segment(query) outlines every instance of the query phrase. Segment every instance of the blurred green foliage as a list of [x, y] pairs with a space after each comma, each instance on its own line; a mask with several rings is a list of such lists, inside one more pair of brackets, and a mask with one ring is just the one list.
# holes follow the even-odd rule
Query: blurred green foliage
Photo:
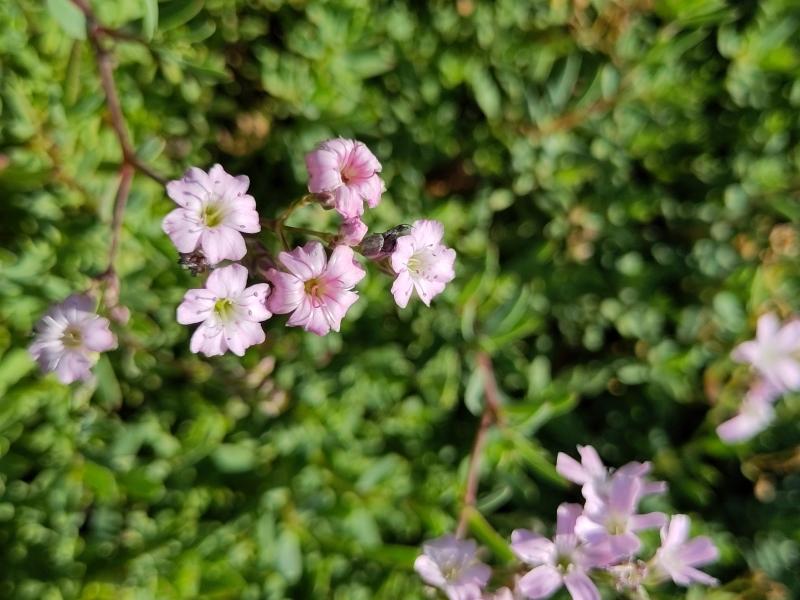
[[[714, 436], [714, 425], [733, 414], [749, 375], [726, 358], [733, 344], [750, 336], [758, 313], [800, 313], [800, 34], [800, 8], [794, 0], [471, 0], [396, 2], [361, 0], [94, 0], [99, 20], [141, 39], [115, 43], [116, 81], [139, 155], [174, 178], [187, 166], [221, 162], [231, 173], [247, 173], [262, 214], [270, 217], [305, 189], [303, 155], [319, 140], [338, 134], [366, 141], [383, 163], [388, 192], [367, 222], [376, 232], [423, 216], [440, 219], [459, 254], [457, 279], [429, 310], [420, 304], [397, 311], [383, 275], [372, 271], [340, 334], [319, 338], [269, 322], [267, 343], [245, 356], [206, 360], [188, 353], [189, 330], [174, 322], [175, 307], [194, 279], [180, 267], [159, 222], [172, 205], [158, 185], [137, 175], [129, 202], [118, 265], [131, 322], [117, 329], [121, 347], [99, 361], [95, 384], [67, 387], [37, 373], [25, 351], [33, 324], [49, 304], [82, 289], [104, 268], [120, 158], [81, 17], [67, 0], [4, 0], [0, 6], [0, 597], [26, 599], [421, 598], [425, 592], [410, 567], [421, 541], [453, 529], [463, 491], [466, 460], [484, 398], [473, 355], [480, 349], [492, 355], [509, 422], [489, 435], [478, 504], [487, 519], [482, 544], [517, 527], [551, 524], [558, 503], [578, 497], [553, 471], [555, 452], [592, 442], [610, 464], [649, 459], [671, 492], [653, 506], [689, 515], [723, 550], [713, 573], [728, 583], [716, 591], [692, 590], [689, 598], [787, 598], [800, 596], [800, 418], [800, 397], [782, 400], [777, 423], [748, 446], [726, 447]], [[307, 209], [297, 222], [323, 227], [329, 215]], [[683, 597], [684, 592], [666, 585], [653, 598]]]

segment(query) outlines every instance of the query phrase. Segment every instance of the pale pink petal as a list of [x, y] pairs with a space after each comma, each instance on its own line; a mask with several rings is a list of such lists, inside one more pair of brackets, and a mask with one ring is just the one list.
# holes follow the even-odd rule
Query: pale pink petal
[[562, 586], [562, 577], [558, 570], [554, 567], [549, 565], [541, 565], [530, 571], [520, 579], [517, 585], [518, 590], [525, 596], [530, 599], [534, 600], [547, 598]]
[[652, 513], [640, 514], [632, 515], [629, 519], [629, 527], [631, 531], [637, 531], [646, 529], [662, 527], [667, 522], [667, 518], [665, 514], [660, 512], [654, 512]]
[[741, 363], [753, 363], [757, 360], [761, 350], [758, 342], [754, 341], [746, 341], [736, 346], [731, 353], [731, 358], [735, 361]]
[[350, 246], [356, 246], [362, 241], [368, 230], [367, 225], [362, 222], [359, 218], [351, 218], [343, 221], [339, 228], [338, 237], [340, 243]]
[[213, 309], [216, 298], [212, 293], [205, 289], [194, 289], [186, 292], [183, 300], [177, 309], [177, 319], [178, 323], [186, 325], [202, 322], [208, 317]]
[[110, 323], [107, 319], [100, 317], [95, 317], [86, 324], [83, 329], [83, 344], [89, 350], [97, 352], [104, 352], [115, 348], [117, 344], [115, 337], [109, 328]]
[[355, 255], [351, 247], [340, 245], [334, 249], [328, 262], [328, 267], [323, 278], [327, 281], [334, 280], [338, 281], [343, 286], [349, 288], [354, 286], [364, 278], [366, 274], [365, 270], [355, 261]]
[[441, 222], [433, 220], [417, 220], [412, 224], [413, 228], [413, 234], [418, 248], [424, 246], [434, 246], [440, 244], [444, 234], [444, 228]]
[[692, 566], [700, 566], [714, 562], [719, 559], [719, 551], [710, 539], [705, 536], [698, 536], [686, 543], [680, 551], [680, 556], [683, 561]]
[[770, 374], [774, 380], [787, 390], [791, 391], [800, 389], [800, 365], [794, 357], [788, 357], [779, 360], [775, 363]]
[[523, 529], [517, 529], [512, 532], [511, 539], [511, 550], [523, 561], [534, 565], [541, 564], [554, 564], [557, 552], [556, 547], [552, 541], [531, 531]]
[[206, 288], [219, 298], [231, 298], [238, 297], [245, 289], [247, 282], [248, 272], [246, 268], [238, 264], [233, 264], [213, 270], [206, 283]]
[[239, 261], [246, 255], [246, 246], [243, 237], [239, 232], [224, 226], [218, 227], [204, 230], [200, 237], [200, 246], [207, 261], [210, 265], [214, 265], [224, 260]]
[[565, 453], [559, 452], [557, 456], [556, 465], [556, 471], [563, 477], [569, 481], [581, 485], [589, 482], [591, 478], [585, 470], [583, 465], [573, 458]]
[[348, 186], [343, 185], [334, 190], [334, 204], [337, 212], [345, 219], [359, 218], [364, 212], [363, 200], [355, 190]]
[[293, 275], [279, 271], [275, 269], [270, 269], [266, 274], [266, 278], [272, 283], [273, 289], [267, 300], [267, 306], [270, 311], [277, 314], [285, 314], [293, 311], [298, 307], [305, 297], [304, 282]]
[[309, 176], [308, 188], [311, 193], [319, 193], [333, 190], [342, 185], [341, 170], [341, 164], [339, 158], [336, 153], [324, 148], [319, 148], [309, 153], [305, 157], [305, 161]]
[[430, 557], [424, 554], [417, 557], [414, 563], [414, 569], [426, 583], [433, 586], [440, 587], [445, 585], [446, 581], [441, 572], [439, 565]]
[[401, 308], [405, 308], [409, 301], [414, 285], [408, 272], [403, 270], [396, 278], [391, 288], [391, 292], [397, 305]]
[[566, 587], [571, 596], [572, 600], [600, 600], [601, 596], [596, 586], [584, 572], [576, 570], [568, 573], [564, 576], [563, 580]]
[[406, 270], [408, 261], [413, 255], [416, 248], [414, 239], [410, 234], [397, 239], [395, 247], [390, 257], [392, 268], [395, 272], [399, 274]]
[[194, 251], [197, 247], [203, 230], [192, 220], [185, 210], [181, 208], [177, 208], [170, 212], [162, 221], [162, 230], [168, 235], [178, 251], [184, 253], [188, 253]]
[[683, 514], [676, 514], [671, 517], [669, 524], [663, 527], [660, 532], [662, 547], [675, 546], [680, 545], [688, 539], [690, 528], [690, 520], [688, 516]]
[[780, 323], [776, 315], [772, 313], [766, 313], [760, 317], [757, 323], [757, 338], [759, 342], [771, 342], [778, 332], [780, 327]]
[[55, 373], [60, 382], [65, 384], [69, 384], [75, 381], [88, 379], [91, 375], [91, 371], [92, 363], [86, 355], [78, 351], [66, 351], [59, 359], [55, 368]]
[[573, 534], [575, 529], [575, 524], [578, 518], [583, 512], [581, 505], [572, 503], [562, 503], [557, 510], [557, 516], [556, 535], [566, 535]]
[[207, 356], [215, 356], [224, 354], [229, 349], [225, 342], [223, 329], [220, 325], [214, 326], [203, 323], [195, 330], [190, 342], [190, 350], [194, 353], [201, 353]]
[[224, 326], [224, 334], [226, 343], [232, 352], [239, 356], [243, 356], [248, 347], [262, 343], [265, 339], [265, 335], [262, 327], [259, 322], [243, 321], [239, 321], [228, 324]]
[[261, 283], [246, 288], [239, 298], [238, 303], [246, 312], [249, 320], [260, 322], [270, 318], [272, 314], [267, 308], [266, 303], [269, 293], [269, 285], [265, 283]]
[[586, 446], [578, 446], [578, 451], [581, 458], [581, 462], [589, 475], [593, 478], [605, 478], [607, 471], [596, 450], [592, 446], [588, 445]]
[[609, 507], [614, 513], [628, 515], [633, 514], [635, 507], [639, 500], [641, 488], [641, 481], [637, 478], [622, 476], [612, 478], [608, 500]]

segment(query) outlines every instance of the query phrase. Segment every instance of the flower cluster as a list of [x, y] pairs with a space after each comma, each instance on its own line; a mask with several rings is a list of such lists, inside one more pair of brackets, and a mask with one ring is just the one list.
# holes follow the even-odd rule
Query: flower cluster
[[757, 375], [753, 381], [740, 406], [737, 415], [719, 425], [717, 431], [720, 438], [729, 443], [744, 441], [764, 430], [774, 419], [774, 402], [787, 392], [800, 390], [800, 320], [792, 320], [782, 325], [775, 314], [767, 313], [758, 319], [756, 338], [742, 343], [735, 347], [731, 355], [735, 361], [750, 365]]
[[[362, 142], [339, 138], [323, 142], [305, 157], [309, 177], [308, 194], [276, 219], [261, 220], [254, 197], [248, 193], [250, 179], [244, 175], [231, 176], [219, 163], [207, 171], [191, 166], [180, 179], [167, 182], [166, 193], [177, 206], [163, 219], [162, 228], [180, 253], [180, 263], [195, 275], [208, 274], [203, 287], [188, 290], [177, 309], [177, 322], [197, 326], [191, 338], [190, 351], [212, 357], [229, 351], [241, 357], [249, 347], [266, 341], [262, 323], [276, 314], [289, 314], [286, 324], [321, 336], [340, 329], [343, 318], [359, 297], [354, 288], [367, 275], [356, 254], [395, 277], [391, 291], [399, 307], [406, 307], [414, 290], [426, 306], [454, 277], [455, 251], [443, 245], [443, 225], [437, 221], [417, 220], [411, 225], [400, 225], [382, 233], [370, 233], [362, 219], [366, 208], [377, 207], [386, 188], [380, 176], [382, 165]], [[36, 337], [28, 350], [44, 371], [54, 372], [63, 383], [89, 378], [99, 353], [116, 347], [116, 339], [109, 329], [109, 321], [96, 313], [94, 301], [88, 295], [75, 295], [52, 307], [36, 326]], [[312, 199], [343, 217], [336, 234], [291, 228], [285, 224], [293, 209]], [[295, 230], [320, 238], [290, 250], [286, 242], [286, 230]], [[285, 245], [274, 257], [264, 242], [254, 237], [267, 228]], [[259, 249], [248, 257], [248, 247]]]
[[[702, 536], [689, 539], [690, 520], [686, 515], [675, 515], [670, 518], [659, 512], [640, 514], [637, 507], [644, 496], [665, 492], [666, 484], [647, 480], [650, 464], [634, 462], [615, 470], [605, 467], [593, 446], [578, 447], [580, 462], [563, 453], [558, 454], [556, 469], [564, 478], [582, 486], [584, 505], [567, 503], [558, 506], [555, 535], [550, 539], [528, 529], [515, 529], [511, 535], [511, 550], [524, 566], [524, 571], [517, 573], [511, 587], [505, 587], [490, 593], [484, 590], [490, 578], [490, 568], [478, 560], [476, 543], [447, 536], [426, 542], [414, 568], [426, 583], [442, 590], [450, 600], [512, 599], [516, 598], [545, 599], [564, 586], [574, 600], [600, 600], [601, 594], [591, 575], [603, 571], [618, 590], [638, 591], [670, 579], [678, 585], [687, 586], [693, 583], [715, 585], [718, 581], [696, 568], [716, 561], [719, 552], [709, 538]], [[638, 534], [641, 530], [660, 528], [661, 545], [647, 563], [636, 557], [643, 546]]]
[[[206, 172], [192, 166], [181, 179], [168, 183], [167, 194], [179, 206], [165, 217], [162, 227], [182, 256], [181, 262], [197, 273], [212, 269], [204, 288], [189, 290], [178, 308], [176, 317], [181, 324], [200, 324], [192, 336], [190, 350], [212, 356], [230, 351], [242, 356], [247, 348], [266, 340], [261, 323], [280, 313], [288, 315], [287, 326], [298, 327], [320, 336], [339, 330], [343, 319], [359, 297], [354, 288], [367, 274], [355, 256], [360, 254], [396, 276], [391, 290], [398, 305], [405, 308], [414, 290], [426, 305], [454, 278], [455, 251], [443, 245], [443, 228], [440, 222], [423, 220], [367, 236], [368, 228], [362, 219], [366, 207], [377, 207], [386, 188], [380, 176], [382, 165], [362, 142], [338, 138], [323, 142], [306, 156], [310, 194], [277, 219], [261, 221], [254, 198], [248, 194], [249, 179], [243, 175], [231, 176], [218, 164]], [[286, 220], [294, 207], [312, 198], [326, 208], [333, 208], [343, 217], [338, 233], [309, 232], [327, 242], [328, 248], [315, 239], [291, 250], [287, 246], [274, 258], [260, 241], [261, 258], [270, 266], [248, 269], [240, 264], [247, 254], [247, 242], [242, 234], [257, 234], [265, 224], [285, 243]], [[248, 274], [263, 279], [248, 287]], [[223, 266], [222, 261], [234, 261]]]

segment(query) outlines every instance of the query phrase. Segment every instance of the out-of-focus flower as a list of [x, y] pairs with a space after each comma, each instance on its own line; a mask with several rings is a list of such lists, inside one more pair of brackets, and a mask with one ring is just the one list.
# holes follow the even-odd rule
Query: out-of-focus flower
[[661, 571], [679, 585], [687, 586], [694, 582], [709, 585], [717, 585], [719, 581], [696, 568], [713, 562], [718, 559], [719, 553], [712, 541], [707, 536], [699, 536], [687, 541], [690, 527], [690, 518], [685, 515], [679, 514], [672, 517], [670, 523], [661, 529], [661, 546], [657, 551], [653, 560], [656, 570]]
[[768, 312], [759, 318], [757, 326], [756, 339], [738, 344], [730, 355], [735, 361], [749, 364], [759, 372], [764, 379], [780, 391], [800, 390], [800, 320], [793, 320], [781, 326], [777, 316]]
[[550, 596], [564, 585], [574, 600], [599, 600], [600, 596], [596, 587], [587, 574], [590, 569], [609, 565], [617, 557], [606, 547], [588, 546], [581, 541], [575, 532], [575, 525], [582, 511], [581, 506], [576, 504], [563, 504], [558, 507], [556, 533], [552, 541], [528, 530], [519, 529], [512, 532], [511, 550], [524, 562], [534, 567], [519, 580], [517, 589], [524, 597], [532, 599], [542, 599]]
[[717, 428], [717, 433], [722, 440], [728, 443], [734, 443], [748, 440], [765, 429], [774, 420], [774, 412], [773, 403], [780, 394], [779, 390], [766, 381], [760, 380], [753, 384], [741, 404], [736, 416], [720, 424]]
[[493, 592], [486, 592], [481, 596], [481, 600], [517, 600], [518, 596], [514, 594], [512, 590], [507, 587], [503, 587]]
[[210, 266], [224, 260], [238, 261], [246, 255], [246, 247], [242, 233], [258, 233], [261, 228], [254, 198], [246, 193], [249, 185], [249, 178], [243, 175], [231, 176], [220, 165], [216, 164], [207, 173], [196, 167], [188, 168], [182, 179], [170, 181], [166, 187], [168, 196], [180, 206], [171, 212], [163, 220], [162, 229], [170, 238], [180, 253], [191, 253], [199, 249]]
[[274, 287], [268, 301], [268, 307], [272, 312], [282, 314], [291, 313], [287, 326], [298, 326], [317, 335], [325, 335], [331, 330], [338, 331], [342, 320], [348, 310], [358, 299], [358, 294], [350, 290], [367, 274], [355, 260], [352, 248], [342, 245], [336, 247], [328, 260], [321, 242], [313, 241], [290, 252], [280, 252], [278, 259], [288, 272], [271, 269], [265, 275]]
[[433, 298], [444, 290], [447, 284], [455, 277], [454, 266], [456, 252], [442, 244], [444, 229], [441, 222], [430, 220], [419, 220], [414, 222], [409, 233], [397, 238], [391, 257], [391, 267], [397, 275], [391, 290], [397, 305], [403, 309], [408, 304], [412, 291], [416, 290], [418, 296], [428, 307]]
[[450, 600], [480, 600], [483, 588], [491, 577], [491, 569], [476, 558], [477, 547], [473, 540], [459, 540], [451, 534], [423, 543], [423, 554], [417, 557], [414, 564], [414, 569], [426, 583], [442, 590]]
[[612, 553], [622, 556], [631, 556], [640, 548], [641, 542], [635, 532], [645, 529], [660, 527], [666, 523], [666, 515], [659, 512], [640, 514], [636, 513], [638, 503], [642, 496], [643, 483], [640, 478], [622, 475], [612, 477], [607, 499], [602, 502], [588, 502], [582, 515], [577, 518], [575, 530], [580, 538], [591, 544], [608, 545]]
[[578, 452], [581, 458], [581, 463], [564, 453], [557, 454], [556, 471], [566, 479], [582, 486], [582, 492], [590, 507], [594, 503], [607, 503], [612, 480], [616, 477], [627, 477], [638, 478], [642, 481], [641, 492], [642, 496], [659, 493], [663, 493], [666, 489], [666, 483], [661, 481], [649, 481], [644, 478], [650, 471], [652, 465], [648, 462], [630, 462], [616, 470], [611, 470], [604, 465], [597, 452], [592, 446], [578, 446]]
[[363, 239], [368, 230], [367, 225], [362, 222], [357, 216], [356, 218], [348, 219], [342, 222], [339, 229], [338, 236], [339, 242], [348, 246], [357, 246]]
[[260, 323], [272, 316], [264, 304], [270, 288], [265, 282], [246, 287], [248, 270], [239, 264], [232, 264], [212, 271], [203, 289], [194, 289], [187, 291], [182, 302], [177, 308], [177, 321], [182, 324], [201, 323], [191, 338], [190, 347], [192, 352], [212, 356], [224, 354], [229, 349], [238, 356], [242, 356], [248, 347], [262, 343], [266, 338]]
[[90, 376], [92, 367], [97, 361], [98, 353], [116, 348], [116, 339], [110, 330], [108, 320], [96, 314], [93, 301], [89, 296], [76, 294], [55, 305], [42, 317], [35, 327], [36, 333], [34, 340], [28, 350], [44, 371], [53, 372], [62, 383], [68, 384], [78, 380], [87, 380]]
[[333, 207], [346, 219], [356, 218], [363, 214], [365, 201], [370, 208], [377, 206], [385, 188], [379, 174], [382, 168], [380, 162], [362, 142], [340, 138], [335, 138], [321, 143], [305, 157], [309, 178], [308, 190], [316, 195], [333, 193]]

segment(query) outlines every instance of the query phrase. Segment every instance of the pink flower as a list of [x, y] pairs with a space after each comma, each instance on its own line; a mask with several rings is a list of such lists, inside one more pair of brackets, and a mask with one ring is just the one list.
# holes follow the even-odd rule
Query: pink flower
[[477, 547], [473, 540], [459, 540], [450, 534], [427, 542], [423, 546], [423, 554], [417, 557], [414, 564], [414, 569], [426, 583], [442, 590], [450, 600], [481, 600], [481, 589], [486, 585], [491, 575], [491, 569], [476, 558]]
[[552, 541], [528, 530], [520, 529], [512, 531], [512, 551], [524, 562], [535, 567], [519, 580], [516, 588], [525, 598], [536, 599], [547, 598], [565, 585], [573, 600], [600, 600], [600, 595], [595, 585], [587, 575], [587, 571], [596, 567], [603, 567], [611, 563], [616, 557], [605, 548], [586, 546], [575, 533], [575, 525], [583, 509], [577, 504], [563, 504], [558, 507], [556, 533]]
[[364, 144], [358, 141], [340, 138], [323, 141], [313, 151], [306, 155], [305, 160], [309, 176], [308, 188], [311, 193], [320, 194], [333, 194], [333, 203], [337, 211], [346, 219], [356, 218], [363, 214], [365, 201], [370, 207], [376, 207], [385, 188], [379, 174], [382, 168], [378, 160]]
[[222, 355], [229, 349], [238, 356], [242, 356], [248, 347], [262, 343], [266, 338], [260, 322], [265, 321], [272, 316], [265, 306], [265, 301], [270, 287], [264, 282], [246, 288], [248, 269], [238, 264], [233, 264], [214, 270], [208, 278], [205, 289], [193, 289], [186, 292], [183, 302], [177, 307], [177, 321], [182, 324], [201, 323], [191, 338], [190, 348], [192, 352], [211, 356]]
[[756, 381], [750, 389], [741, 404], [736, 416], [720, 424], [717, 428], [717, 433], [722, 440], [728, 443], [734, 443], [748, 440], [765, 429], [774, 419], [773, 403], [780, 394], [779, 390], [766, 381]]
[[162, 229], [170, 238], [180, 253], [191, 253], [200, 248], [210, 266], [226, 259], [236, 261], [242, 259], [247, 251], [242, 233], [258, 233], [261, 228], [254, 198], [246, 193], [249, 185], [249, 178], [243, 175], [233, 177], [217, 164], [207, 173], [195, 167], [188, 168], [182, 179], [169, 182], [166, 187], [168, 196], [180, 206], [171, 212], [163, 220]]
[[580, 463], [565, 453], [557, 454], [556, 471], [568, 480], [583, 486], [582, 492], [588, 503], [603, 503], [607, 501], [613, 477], [624, 476], [642, 479], [642, 496], [659, 493], [663, 493], [666, 489], [666, 483], [661, 481], [649, 481], [643, 478], [650, 472], [651, 463], [630, 462], [616, 470], [611, 470], [604, 465], [597, 452], [592, 446], [582, 446], [578, 445], [578, 452], [581, 458]]
[[717, 560], [719, 555], [718, 550], [710, 539], [705, 536], [699, 536], [687, 542], [690, 525], [690, 520], [688, 516], [680, 514], [672, 517], [670, 523], [661, 529], [661, 545], [653, 559], [657, 570], [661, 571], [679, 585], [688, 586], [692, 583], [696, 582], [707, 585], [717, 585], [719, 581], [694, 567], [705, 565]]
[[508, 587], [504, 587], [492, 592], [485, 592], [483, 596], [481, 596], [481, 600], [516, 600], [518, 597]]
[[405, 308], [414, 289], [427, 307], [431, 300], [445, 289], [447, 283], [455, 277], [454, 264], [456, 252], [441, 243], [443, 236], [443, 226], [440, 222], [431, 220], [418, 220], [413, 223], [411, 231], [407, 234], [397, 238], [391, 257], [391, 265], [397, 276], [392, 286], [392, 293], [398, 306]]
[[661, 512], [642, 514], [636, 514], [637, 505], [643, 494], [643, 483], [640, 478], [622, 475], [612, 477], [607, 497], [599, 501], [587, 502], [584, 512], [577, 520], [575, 530], [580, 538], [590, 544], [608, 545], [612, 552], [621, 556], [631, 556], [640, 549], [641, 542], [635, 532], [646, 529], [664, 526], [667, 517]]
[[800, 320], [793, 320], [782, 326], [774, 314], [768, 313], [761, 316], [758, 321], [756, 339], [742, 343], [735, 347], [731, 354], [735, 361], [749, 364], [754, 368], [771, 384], [780, 391], [800, 390]]
[[98, 353], [116, 348], [116, 340], [109, 328], [110, 322], [96, 314], [94, 301], [89, 296], [76, 294], [53, 306], [40, 320], [36, 326], [36, 336], [28, 351], [38, 363], [43, 371], [54, 372], [59, 380], [65, 384], [88, 379], [91, 374], [90, 370], [97, 360]]
[[273, 291], [268, 301], [269, 310], [280, 314], [293, 313], [287, 322], [287, 326], [298, 326], [317, 335], [326, 335], [331, 329], [338, 332], [342, 320], [348, 310], [358, 299], [358, 294], [350, 290], [365, 276], [365, 271], [354, 259], [354, 251], [349, 247], [340, 244], [333, 251], [328, 261], [321, 242], [311, 241], [301, 248], [297, 248], [291, 252], [280, 252], [278, 259], [288, 272], [269, 269], [265, 277], [273, 284]]
[[343, 221], [339, 229], [338, 238], [340, 243], [349, 246], [356, 246], [361, 242], [368, 230], [367, 225], [363, 223], [358, 217]]

